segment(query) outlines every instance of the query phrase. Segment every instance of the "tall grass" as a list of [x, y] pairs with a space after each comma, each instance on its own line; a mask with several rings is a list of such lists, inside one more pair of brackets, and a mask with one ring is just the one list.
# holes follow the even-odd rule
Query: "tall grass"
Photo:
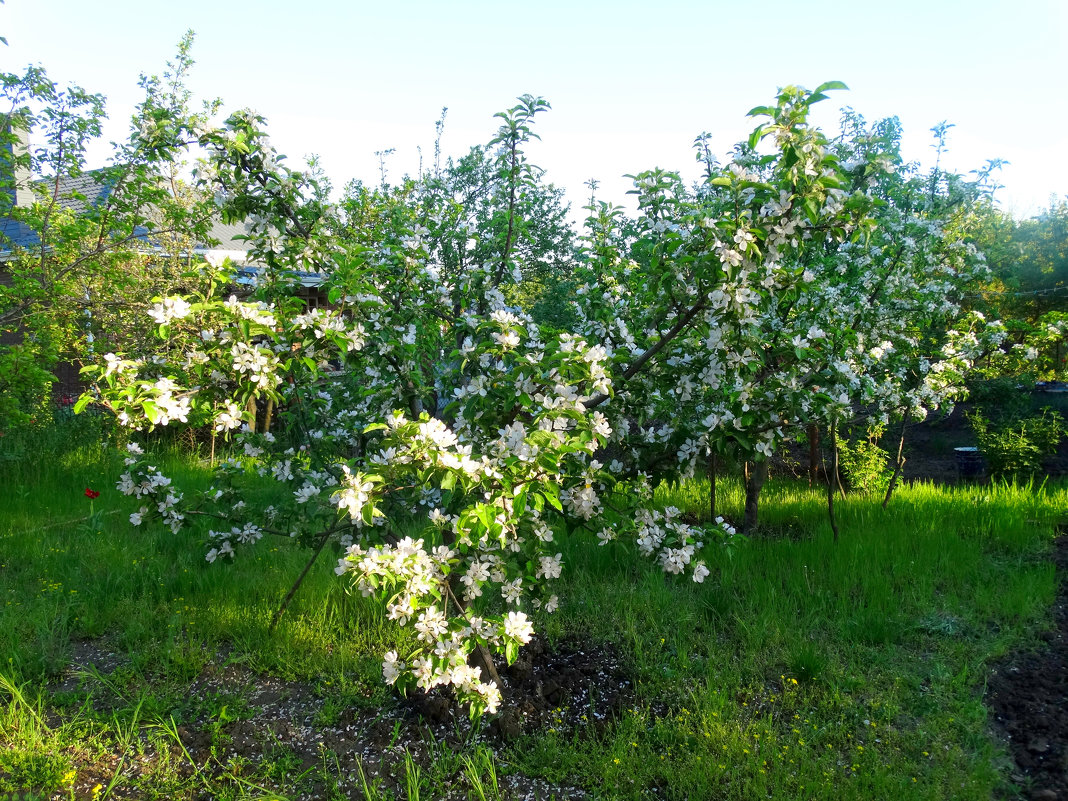
[[[762, 531], [731, 549], [708, 546], [705, 556], [712, 573], [702, 585], [671, 580], [620, 541], [601, 548], [591, 535], [559, 536], [565, 560], [561, 611], [540, 623], [549, 640], [578, 639], [623, 653], [632, 677], [632, 703], [610, 722], [580, 732], [539, 731], [496, 750], [440, 751], [430, 763], [404, 765], [407, 797], [432, 797], [462, 787], [469, 797], [507, 797], [497, 773], [520, 773], [605, 798], [987, 798], [1007, 781], [1002, 752], [990, 735], [981, 693], [991, 663], [1047, 627], [1057, 579], [1047, 555], [1055, 527], [1064, 522], [1068, 493], [1061, 484], [949, 488], [920, 484], [902, 488], [884, 512], [877, 499], [854, 495], [838, 502], [839, 543], [830, 534], [822, 492], [774, 480], [762, 494]], [[123, 465], [115, 449], [89, 445], [0, 468], [0, 621], [0, 791], [63, 792], [95, 747], [126, 761], [150, 742], [174, 754], [171, 728], [204, 718], [205, 710], [191, 708], [187, 688], [220, 652], [255, 671], [312, 685], [323, 700], [323, 719], [335, 719], [350, 705], [374, 706], [388, 716], [397, 703], [379, 679], [380, 653], [407, 641], [372, 602], [346, 593], [324, 556], [274, 632], [269, 619], [308, 555], [285, 541], [267, 543], [232, 563], [207, 565], [199, 530], [175, 534], [131, 528], [126, 519], [133, 507], [112, 488]], [[297, 791], [309, 780], [266, 751], [257, 765], [190, 778], [178, 754], [137, 792], [173, 797]], [[57, 692], [80, 643], [102, 643], [123, 657], [122, 664], [86, 676], [91, 691]], [[708, 517], [707, 481], [660, 488], [655, 499], [699, 519]], [[209, 478], [195, 459], [164, 452], [165, 470], [185, 486], [205, 486]], [[720, 481], [718, 511], [739, 518], [744, 496], [738, 482]], [[324, 752], [316, 787], [339, 786], [337, 761]], [[361, 792], [368, 798], [391, 798], [393, 791], [369, 779]], [[90, 515], [86, 486], [102, 493]]]
[[[1005, 781], [997, 745], [990, 739], [981, 692], [991, 662], [1025, 643], [1046, 625], [1056, 589], [1055, 571], [1047, 556], [1055, 525], [1064, 521], [1068, 498], [1064, 488], [1007, 485], [955, 488], [919, 484], [902, 489], [885, 512], [876, 498], [850, 497], [837, 506], [842, 539], [833, 541], [822, 494], [799, 485], [772, 483], [762, 497], [763, 530], [741, 547], [705, 553], [713, 573], [702, 586], [670, 582], [620, 544], [569, 543], [567, 604], [553, 632], [581, 631], [620, 648], [631, 658], [643, 702], [604, 737], [581, 748], [542, 734], [524, 745], [524, 769], [547, 765], [548, 776], [579, 775], [610, 797], [640, 797], [648, 787], [674, 798], [894, 798], [986, 798]], [[707, 518], [707, 481], [662, 488], [657, 500]], [[744, 499], [741, 484], [720, 481], [718, 509], [739, 519]]]

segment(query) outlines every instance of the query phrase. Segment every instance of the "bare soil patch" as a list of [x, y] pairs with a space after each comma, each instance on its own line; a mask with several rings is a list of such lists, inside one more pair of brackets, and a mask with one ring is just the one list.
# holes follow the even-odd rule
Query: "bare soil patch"
[[[117, 771], [123, 775], [114, 798], [137, 798], [137, 786], [162, 764], [172, 764], [178, 775], [191, 779], [195, 772], [217, 777], [237, 761], [252, 765], [274, 764], [278, 787], [294, 782], [301, 790], [298, 797], [311, 799], [339, 793], [344, 797], [360, 797], [363, 778], [383, 790], [405, 797], [405, 764], [407, 757], [425, 774], [442, 771], [442, 765], [451, 765], [451, 775], [442, 776], [443, 799], [466, 798], [471, 788], [460, 755], [481, 744], [494, 752], [502, 796], [515, 799], [584, 798], [586, 793], [575, 787], [561, 787], [508, 770], [506, 746], [521, 735], [554, 729], [567, 737], [593, 735], [633, 702], [633, 686], [622, 655], [608, 645], [568, 641], [549, 646], [538, 637], [522, 651], [519, 661], [501, 671], [505, 701], [500, 714], [490, 722], [473, 724], [450, 696], [440, 691], [400, 698], [382, 707], [347, 706], [335, 715], [324, 709], [328, 701], [313, 685], [259, 674], [219, 653], [187, 688], [191, 706], [205, 711], [176, 725], [177, 741], [162, 749], [157, 741], [142, 735], [135, 760], [116, 752], [79, 765], [76, 793], [89, 795], [96, 782], [106, 786]], [[51, 690], [55, 692], [77, 692], [91, 675], [105, 677], [128, 661], [99, 641], [85, 641], [77, 644], [65, 679]], [[100, 693], [92, 702], [104, 713], [124, 702]], [[60, 725], [63, 717], [55, 714], [49, 724]], [[329, 774], [331, 787], [324, 782], [324, 773]]]
[[1041, 646], [1032, 652], [1012, 654], [993, 668], [987, 689], [987, 702], [994, 714], [996, 726], [1003, 734], [1016, 765], [1013, 781], [1024, 789], [1025, 797], [1039, 801], [1051, 801], [1068, 798], [1068, 534], [1062, 534], [1055, 542], [1054, 556], [1060, 577], [1059, 592], [1054, 611], [1055, 628], [1043, 633]]

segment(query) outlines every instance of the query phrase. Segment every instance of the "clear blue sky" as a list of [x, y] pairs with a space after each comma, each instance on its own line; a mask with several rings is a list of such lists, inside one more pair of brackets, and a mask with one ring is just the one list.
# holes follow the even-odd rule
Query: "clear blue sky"
[[197, 32], [191, 87], [199, 97], [219, 96], [229, 109], [250, 106], [266, 116], [276, 145], [293, 160], [316, 152], [337, 186], [352, 178], [377, 180], [376, 149], [397, 148], [388, 165], [393, 177], [417, 170], [417, 144], [429, 160], [439, 111], [450, 108], [443, 143], [446, 154], [458, 155], [493, 134], [492, 115], [526, 92], [546, 97], [554, 108], [537, 123], [543, 140], [530, 154], [578, 207], [585, 197], [584, 180], [600, 179], [602, 196], [623, 202], [628, 183], [621, 175], [656, 166], [696, 173], [690, 144], [699, 132], [710, 131], [721, 156], [752, 127], [744, 112], [771, 99], [779, 85], [842, 80], [852, 88], [823, 104], [817, 121], [834, 131], [840, 105], [850, 105], [869, 119], [897, 114], [904, 124], [906, 158], [932, 161], [930, 128], [943, 119], [953, 123], [947, 166], [964, 172], [995, 156], [1012, 162], [1002, 173], [1002, 205], [1021, 216], [1037, 212], [1054, 196], [1068, 195], [1068, 0], [759, 0], [720, 0], [477, 2], [438, 0], [306, 0], [299, 2], [194, 0], [7, 0], [0, 8], [0, 32], [10, 44], [0, 48], [0, 70], [17, 72], [28, 63], [41, 63], [59, 83], [73, 82], [107, 95], [112, 119], [107, 138], [120, 139], [138, 95], [138, 72], [159, 73], [187, 28]]

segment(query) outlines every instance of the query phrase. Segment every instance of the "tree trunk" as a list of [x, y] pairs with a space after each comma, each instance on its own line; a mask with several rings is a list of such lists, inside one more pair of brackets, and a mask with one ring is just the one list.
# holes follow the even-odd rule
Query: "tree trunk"
[[716, 477], [717, 461], [715, 452], [710, 452], [709, 457], [709, 465], [708, 472], [710, 483], [710, 521], [714, 521], [716, 517], [716, 510], [717, 494]]
[[505, 690], [502, 682], [493, 660], [492, 654], [482, 643], [477, 643], [469, 656], [468, 663], [471, 667], [479, 668], [482, 672], [482, 678], [485, 683], [493, 682], [499, 691], [503, 694]]
[[246, 408], [250, 416], [249, 427], [251, 432], [254, 433], [257, 431], [257, 404], [254, 397], [250, 397], [247, 403]]
[[[481, 669], [483, 681], [495, 683], [498, 690], [504, 693], [504, 687], [494, 662], [492, 653], [481, 643], [476, 642], [475, 646], [468, 658], [468, 665]], [[448, 596], [455, 604], [460, 612], [466, 616], [466, 605], [462, 599], [463, 587], [460, 574], [455, 572], [450, 575], [448, 583]], [[455, 543], [455, 534], [447, 527], [443, 532], [443, 542], [450, 547]]]
[[898, 452], [894, 471], [891, 477], [884, 500], [881, 508], [886, 509], [893, 493], [896, 487], [897, 482], [902, 472], [906, 460], [903, 456], [903, 446], [906, 428], [909, 418], [907, 412], [903, 418], [900, 431]]
[[835, 543], [839, 541], [839, 531], [836, 522], [834, 511], [834, 478], [838, 473], [838, 456], [836, 430], [836, 422], [831, 424], [830, 431], [833, 472], [827, 475], [827, 498], [829, 519]]
[[764, 459], [753, 463], [750, 469], [750, 463], [746, 463], [745, 480], [745, 506], [743, 532], [750, 533], [755, 529], [758, 523], [759, 495], [768, 476], [768, 464]]
[[[498, 690], [504, 693], [504, 687], [494, 662], [492, 653], [481, 643], [477, 642], [468, 657], [468, 664], [481, 670], [483, 681], [495, 683]], [[449, 593], [460, 612], [466, 614], [466, 605], [461, 598], [462, 586], [459, 574], [454, 573], [449, 580], [450, 588]]]
[[820, 438], [819, 433], [819, 426], [815, 423], [810, 423], [807, 427], [809, 450], [809, 487], [815, 486], [818, 480], [818, 474], [820, 458], [819, 447]]

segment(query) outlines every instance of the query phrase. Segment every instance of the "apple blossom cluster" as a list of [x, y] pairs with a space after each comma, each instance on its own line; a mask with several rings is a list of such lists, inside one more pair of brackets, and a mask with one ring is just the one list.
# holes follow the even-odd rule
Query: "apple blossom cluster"
[[178, 297], [167, 297], [160, 302], [154, 305], [149, 311], [149, 316], [153, 318], [159, 324], [166, 324], [174, 320], [186, 317], [191, 312], [191, 306], [184, 298]]
[[181, 528], [185, 519], [182, 509], [183, 494], [172, 486], [172, 480], [165, 476], [154, 466], [148, 464], [139, 457], [143, 456], [143, 449], [135, 443], [128, 443], [127, 448], [128, 455], [125, 459], [126, 471], [120, 477], [116, 487], [121, 493], [146, 502], [138, 510], [130, 515], [130, 523], [135, 526], [139, 526], [148, 519], [158, 519], [176, 534]]
[[148, 314], [160, 324], [160, 337], [187, 345], [169, 359], [158, 354], [149, 359], [130, 359], [107, 353], [103, 369], [91, 365], [84, 371], [107, 387], [106, 400], [123, 424], [139, 427], [141, 417], [150, 425], [166, 425], [173, 421], [210, 424], [217, 432], [226, 433], [239, 428], [246, 421], [247, 413], [236, 399], [260, 396], [273, 401], [281, 401], [283, 377], [289, 378], [288, 388], [298, 377], [310, 380], [331, 367], [331, 360], [338, 360], [363, 347], [365, 337], [362, 323], [344, 317], [340, 312], [316, 310], [286, 323], [277, 316], [277, 310], [267, 303], [238, 300], [233, 294], [224, 300], [214, 297], [214, 283], [232, 279], [228, 271], [204, 269], [213, 282], [206, 296], [191, 303], [179, 297], [164, 298]]
[[1010, 342], [1007, 335], [1003, 338], [1000, 349], [995, 351], [985, 367], [984, 374], [992, 377], [999, 375], [1028, 375], [1040, 381], [1062, 381], [1068, 378], [1064, 353], [1068, 348], [1068, 314], [1061, 312], [1047, 312], [1041, 318], [1022, 330], [1018, 321], [1013, 337], [1016, 341]]
[[[529, 641], [534, 631], [520, 608], [531, 592], [541, 592], [546, 582], [560, 577], [562, 566], [561, 554], [542, 553], [541, 544], [552, 541], [552, 533], [532, 507], [525, 516], [535, 522], [533, 536], [524, 536], [521, 527], [502, 510], [516, 511], [516, 493], [503, 491], [508, 465], [485, 457], [476, 461], [451, 431], [435, 420], [410, 421], [398, 414], [391, 418], [383, 449], [396, 469], [444, 471], [440, 482], [452, 499], [466, 481], [484, 488], [452, 515], [435, 506], [428, 515], [434, 537], [414, 540], [407, 536], [397, 543], [368, 547], [353, 543], [338, 563], [338, 574], [352, 573], [357, 588], [366, 595], [386, 590], [388, 616], [403, 625], [413, 624], [423, 648], [402, 662], [387, 654], [383, 673], [391, 684], [404, 677], [423, 689], [445, 684], [477, 708], [495, 711], [500, 697], [495, 681], [482, 682], [480, 670], [467, 667], [467, 656], [476, 645], [514, 656], [515, 649]], [[356, 475], [348, 483], [346, 493], [363, 495], [358, 513], [365, 516], [375, 485]], [[558, 602], [555, 596], [530, 598], [531, 605], [553, 612]], [[533, 575], [523, 572], [521, 564], [536, 559]], [[487, 609], [480, 615], [472, 611], [485, 601]], [[528, 475], [531, 465], [515, 460]], [[489, 486], [496, 490], [496, 497], [487, 498]], [[525, 499], [531, 491], [520, 490]]]
[[427, 550], [424, 541], [406, 537], [395, 545], [376, 546], [366, 550], [358, 545], [351, 545], [336, 567], [339, 575], [351, 573], [356, 586], [365, 595], [375, 594], [382, 585], [399, 589], [387, 604], [387, 615], [402, 625], [412, 624], [423, 648], [406, 662], [399, 660], [396, 651], [386, 653], [383, 664], [383, 675], [388, 684], [393, 684], [406, 677], [413, 679], [415, 685], [425, 691], [441, 685], [451, 685], [459, 697], [469, 699], [492, 714], [496, 711], [501, 699], [500, 690], [494, 681], [482, 681], [481, 669], [468, 665], [468, 656], [476, 641], [499, 647], [505, 640], [518, 644], [529, 642], [533, 630], [523, 612], [512, 611], [499, 626], [473, 614], [459, 618], [446, 616], [449, 600], [448, 589], [451, 566], [457, 559], [457, 552], [443, 545]]
[[[637, 543], [639, 551], [642, 555], [655, 558], [666, 574], [681, 574], [689, 569], [693, 582], [702, 583], [710, 573], [704, 561], [695, 558], [705, 545], [704, 540], [712, 533], [680, 521], [680, 510], [670, 506], [662, 510], [644, 508], [637, 510], [635, 517], [637, 526]], [[727, 541], [736, 535], [736, 529], [719, 516], [714, 522], [719, 535]]]

